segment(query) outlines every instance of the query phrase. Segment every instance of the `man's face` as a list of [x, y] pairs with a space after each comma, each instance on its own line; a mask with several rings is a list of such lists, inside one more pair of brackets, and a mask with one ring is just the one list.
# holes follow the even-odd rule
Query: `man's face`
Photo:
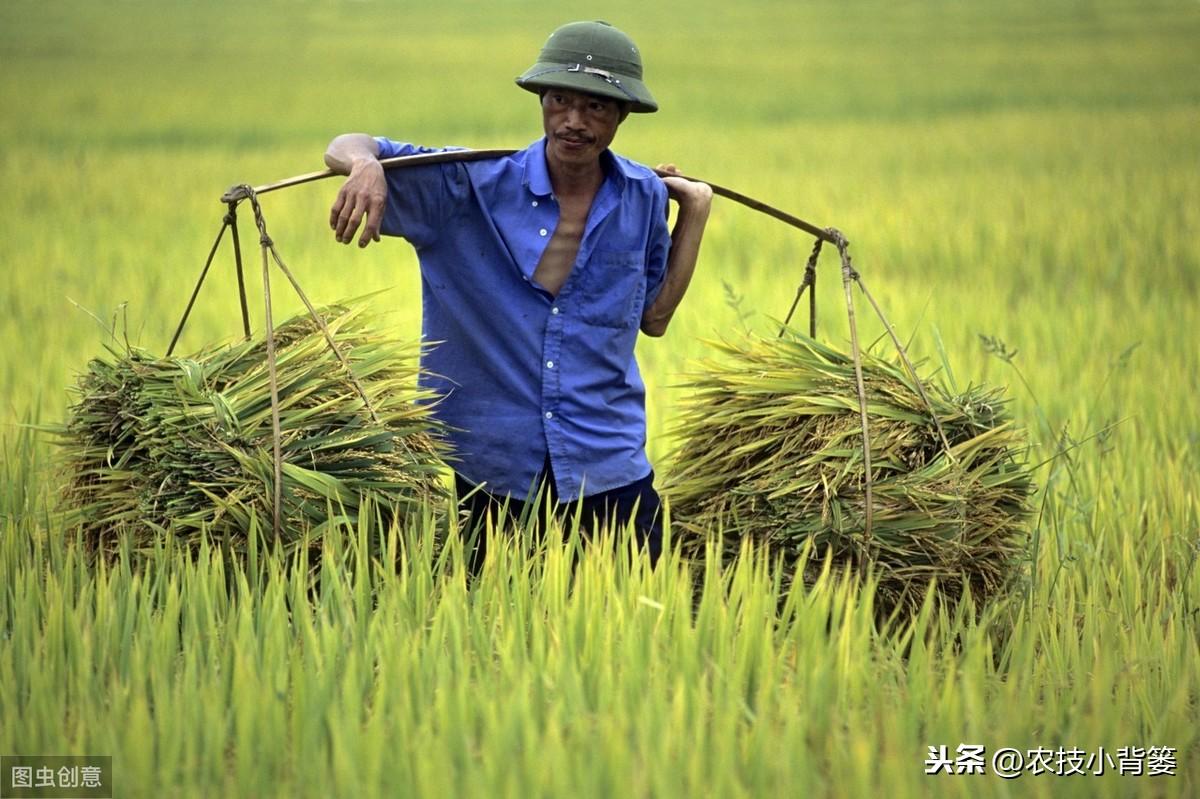
[[550, 89], [543, 94], [542, 103], [544, 130], [547, 136], [547, 156], [562, 163], [585, 163], [598, 161], [600, 154], [609, 146], [624, 115], [622, 105], [614, 100], [564, 89]]

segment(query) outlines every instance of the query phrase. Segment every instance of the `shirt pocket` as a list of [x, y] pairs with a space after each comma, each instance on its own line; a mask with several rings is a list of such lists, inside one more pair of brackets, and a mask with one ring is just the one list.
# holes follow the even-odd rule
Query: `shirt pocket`
[[637, 323], [645, 294], [645, 257], [642, 251], [606, 251], [600, 250], [593, 255], [581, 292], [582, 305], [580, 313], [584, 321], [593, 325], [614, 328], [624, 328]]

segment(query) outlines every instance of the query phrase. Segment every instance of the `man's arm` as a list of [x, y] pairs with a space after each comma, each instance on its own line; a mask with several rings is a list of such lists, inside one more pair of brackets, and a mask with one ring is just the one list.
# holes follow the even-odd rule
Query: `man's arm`
[[378, 160], [379, 143], [369, 135], [356, 133], [337, 136], [330, 143], [325, 154], [325, 163], [334, 172], [349, 176], [340, 189], [331, 210], [330, 223], [337, 241], [347, 244], [353, 239], [365, 215], [366, 222], [358, 242], [360, 248], [380, 239], [380, 230], [387, 199], [387, 184], [383, 169]]
[[[643, 314], [640, 330], [648, 336], [658, 337], [663, 335], [689, 284], [697, 261], [702, 237], [711, 206], [712, 191], [708, 184], [668, 176], [664, 179], [669, 197], [678, 203], [677, 219], [671, 235], [671, 243], [663, 285], [650, 308]], [[672, 172], [678, 172], [672, 164], [660, 168]]]

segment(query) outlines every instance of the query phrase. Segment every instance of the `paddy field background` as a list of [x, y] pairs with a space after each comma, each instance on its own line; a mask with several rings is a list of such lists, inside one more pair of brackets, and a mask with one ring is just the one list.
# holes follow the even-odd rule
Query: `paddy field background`
[[[1193, 796], [1200, 788], [1196, 725], [1200, 692], [1200, 402], [1200, 234], [1200, 4], [1193, 2], [781, 2], [443, 3], [12, 2], [0, 4], [0, 440], [0, 754], [112, 754], [118, 796], [808, 796]], [[332, 135], [356, 130], [436, 145], [519, 148], [541, 135], [536, 99], [512, 85], [556, 25], [600, 16], [638, 41], [661, 113], [628, 119], [613, 148], [648, 165], [666, 161], [846, 233], [856, 266], [916, 355], [951, 364], [955, 381], [1005, 383], [1039, 462], [1039, 495], [1023, 585], [1013, 602], [979, 615], [932, 612], [879, 630], [872, 622], [869, 588], [832, 578], [780, 600], [777, 571], [759, 561], [709, 581], [695, 604], [684, 568], [673, 558], [653, 573], [589, 552], [571, 588], [561, 552], [530, 563], [514, 553], [469, 590], [450, 567], [412, 556], [398, 572], [354, 566], [356, 538], [310, 601], [296, 580], [230, 573], [218, 557], [191, 564], [166, 552], [146, 567], [91, 570], [64, 542], [48, 443], [23, 425], [62, 420], [75, 374], [102, 349], [115, 318], [119, 338], [162, 353], [220, 224], [224, 188], [315, 170]], [[811, 242], [795, 231], [718, 198], [693, 286], [666, 337], [638, 345], [649, 394], [651, 458], [667, 472], [683, 377], [708, 351], [703, 340], [762, 330], [785, 313]], [[361, 250], [336, 244], [326, 222], [336, 185], [330, 180], [264, 197], [267, 226], [304, 287], [318, 303], [384, 289], [372, 302], [417, 336], [419, 280], [412, 251], [399, 239]], [[993, 775], [989, 756], [1002, 747], [1101, 754], [1127, 747], [1173, 747], [1174, 775], [1059, 776], [1029, 768], [1010, 781]], [[183, 337], [184, 352], [239, 332], [232, 258], [222, 252]], [[843, 346], [847, 335], [838, 269], [828, 253], [819, 271], [819, 338]], [[986, 745], [987, 775], [925, 775], [929, 746]], [[275, 291], [277, 319], [302, 307], [282, 286]], [[1018, 352], [1008, 363], [984, 346], [982, 335]], [[867, 341], [883, 331], [859, 309]]]

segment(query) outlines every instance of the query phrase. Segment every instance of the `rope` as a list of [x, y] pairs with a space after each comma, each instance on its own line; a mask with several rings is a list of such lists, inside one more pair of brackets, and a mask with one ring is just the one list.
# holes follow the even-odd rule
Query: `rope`
[[276, 543], [281, 541], [282, 474], [282, 438], [280, 418], [277, 367], [267, 251], [272, 244], [265, 231], [265, 225], [261, 224], [261, 216], [259, 209], [255, 206], [256, 222], [259, 222], [265, 314], [266, 344], [271, 401], [273, 472], [273, 532]]
[[[244, 331], [247, 337], [251, 336], [240, 245], [236, 223], [236, 208], [243, 200], [250, 203], [258, 232], [261, 254], [267, 360], [271, 400], [273, 479], [273, 532], [277, 542], [281, 540], [282, 524], [282, 439], [277, 362], [269, 269], [271, 261], [281, 270], [303, 303], [310, 316], [321, 331], [329, 347], [345, 371], [374, 424], [383, 425], [361, 382], [354, 373], [348, 360], [338, 347], [327, 325], [283, 260], [268, 232], [256, 191], [245, 183], [231, 188], [224, 197], [228, 211], [173, 338], [167, 354], [171, 354], [187, 321], [196, 298], [205, 279], [225, 230], [231, 227], [238, 278], [239, 297]], [[408, 448], [408, 443], [399, 438], [401, 446]]]
[[171, 356], [186, 323], [203, 284], [207, 276], [217, 250], [226, 230], [231, 224], [230, 216], [227, 215], [213, 243], [205, 263], [166, 352], [166, 358]]
[[310, 316], [322, 332], [327, 343], [347, 373], [355, 389], [368, 411], [374, 423], [381, 424], [380, 420], [361, 383], [354, 374], [348, 361], [338, 348], [325, 322], [312, 304], [293, 274], [281, 258], [273, 241], [267, 233], [265, 221], [256, 193], [250, 186], [244, 184], [236, 188], [245, 193], [243, 198], [249, 200], [255, 216], [256, 225], [260, 233], [260, 242], [265, 260], [268, 250], [275, 263], [286, 276], [307, 310]]
[[865, 477], [865, 500], [866, 506], [864, 528], [864, 544], [867, 550], [869, 561], [873, 562], [874, 556], [872, 548], [873, 506], [873, 482], [870, 441], [865, 389], [853, 299], [850, 286], [852, 281], [858, 281], [859, 275], [853, 268], [848, 250], [850, 245], [840, 231], [833, 228], [827, 230], [839, 252], [841, 258], [843, 281], [851, 339], [851, 345], [862, 431], [862, 443]]
[[838, 249], [842, 264], [843, 280], [851, 338], [852, 356], [854, 365], [862, 431], [862, 441], [865, 476], [866, 511], [864, 529], [864, 539], [868, 548], [868, 555], [873, 558], [870, 548], [873, 524], [873, 477], [871, 465], [870, 440], [864, 382], [862, 374], [861, 353], [858, 341], [856, 319], [850, 282], [856, 283], [883, 324], [932, 419], [945, 452], [951, 462], [957, 462], [941, 422], [923, 383], [893, 327], [868, 289], [860, 274], [853, 267], [849, 253], [849, 243], [838, 230], [829, 227], [826, 238], [817, 238], [805, 267], [804, 275], [777, 337], [783, 336], [805, 291], [809, 291], [810, 307], [810, 337], [815, 338], [816, 312], [816, 267], [823, 241], [831, 240]]
[[232, 235], [241, 314], [243, 325], [244, 336], [248, 341], [251, 336], [251, 332], [240, 243], [238, 233], [236, 212], [237, 202], [229, 202], [228, 206], [229, 210], [226, 218], [230, 224]]
[[200, 275], [166, 351], [166, 357], [170, 357], [190, 316], [192, 309], [207, 276], [226, 229], [230, 229], [234, 251], [240, 303], [245, 338], [249, 339], [251, 335], [240, 244], [238, 232], [236, 212], [237, 202], [230, 201], [228, 205], [228, 210], [222, 221], [222, 226], [214, 241]]
[[895, 333], [893, 328], [863, 282], [860, 275], [856, 273], [854, 279], [884, 325], [898, 352], [902, 361], [913, 380], [923, 401], [934, 422], [945, 452], [952, 462], [957, 462], [938, 416], [915, 368], [908, 357], [905, 349]]
[[803, 294], [806, 289], [811, 289], [810, 300], [810, 338], [815, 338], [816, 313], [815, 294], [816, 266], [824, 239], [817, 238], [807, 262], [803, 277], [791, 306], [781, 327], [778, 337], [782, 337], [790, 322]]
[[[816, 270], [815, 272], [816, 261], [816, 257], [811, 257], [811, 266], [806, 268], [806, 273], [809, 267], [812, 269], [812, 276], [810, 282], [809, 294], [810, 316], [809, 332], [810, 338], [816, 339], [817, 307], [816, 280]], [[817, 240], [817, 246], [819, 246], [821, 240]]]

